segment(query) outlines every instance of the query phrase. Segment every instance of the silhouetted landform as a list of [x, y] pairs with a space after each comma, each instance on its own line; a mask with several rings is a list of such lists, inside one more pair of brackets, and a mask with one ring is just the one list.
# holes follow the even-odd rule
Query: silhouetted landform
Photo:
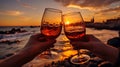
[[105, 29], [116, 30], [120, 30], [120, 17], [113, 19], [109, 19], [105, 21], [107, 22], [99, 23], [94, 23], [94, 18], [90, 21], [92, 22], [86, 22], [86, 27], [98, 29]]
[[113, 38], [108, 40], [107, 43], [108, 44], [114, 47], [119, 48], [120, 46], [120, 37], [115, 37]]
[[9, 31], [0, 31], [0, 34], [12, 34], [19, 33], [28, 32], [25, 30], [20, 29], [22, 28], [16, 28], [18, 29], [15, 28], [13, 28]]
[[33, 28], [39, 27], [41, 26], [30, 26], [28, 27]]

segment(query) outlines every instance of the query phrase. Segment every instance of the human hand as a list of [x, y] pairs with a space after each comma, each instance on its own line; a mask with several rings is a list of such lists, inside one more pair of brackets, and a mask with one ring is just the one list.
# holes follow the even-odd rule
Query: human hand
[[95, 45], [103, 45], [105, 43], [103, 43], [98, 39], [94, 36], [92, 35], [86, 35], [86, 39], [87, 37], [88, 41], [72, 41], [70, 42], [74, 48], [75, 49], [86, 49], [91, 50], [96, 47], [93, 46]]
[[118, 58], [119, 52], [120, 51], [116, 48], [109, 45], [107, 45], [102, 42], [94, 36], [92, 35], [86, 35], [86, 37], [90, 40], [88, 42], [78, 41], [72, 41], [70, 42], [74, 48], [75, 49], [88, 49], [89, 50], [99, 57], [109, 61], [113, 63], [115, 63], [117, 58]]
[[50, 40], [46, 38], [41, 34], [34, 34], [36, 35], [32, 35], [29, 40], [25, 47], [22, 49], [21, 50], [21, 51], [17, 53], [9, 58], [8, 58], [2, 62], [0, 63], [0, 67], [22, 67], [22, 65], [30, 61], [36, 57], [37, 55], [50, 48], [51, 47], [53, 47], [53, 44], [57, 41], [53, 39]]
[[46, 37], [41, 34], [34, 34], [36, 35], [32, 35], [29, 40], [25, 47], [24, 48], [24, 49], [28, 49], [35, 52], [34, 53], [38, 52], [37, 53], [41, 51], [46, 51], [44, 50], [50, 49], [48, 48], [55, 46], [53, 44], [57, 41], [53, 39], [51, 39], [51, 40], [46, 38]]

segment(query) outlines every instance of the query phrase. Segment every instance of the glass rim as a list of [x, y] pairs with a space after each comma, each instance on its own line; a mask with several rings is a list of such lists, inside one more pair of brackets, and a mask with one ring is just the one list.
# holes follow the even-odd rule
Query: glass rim
[[62, 13], [62, 10], [57, 9], [53, 8], [45, 8], [45, 10], [49, 10], [49, 11]]

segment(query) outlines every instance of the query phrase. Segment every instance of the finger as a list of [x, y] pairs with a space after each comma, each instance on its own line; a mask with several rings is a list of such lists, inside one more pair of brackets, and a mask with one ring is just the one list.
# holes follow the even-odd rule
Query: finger
[[49, 44], [53, 44], [57, 42], [56, 41], [55, 39], [49, 40], [51, 39], [45, 39], [47, 40], [43, 43]]
[[77, 44], [77, 42], [70, 42], [70, 44], [74, 47], [79, 47], [77, 46], [81, 43]]
[[87, 38], [91, 41], [101, 41], [99, 39], [92, 35], [86, 35]]
[[39, 36], [43, 34], [40, 33], [36, 33], [31, 36]]
[[38, 37], [38, 40], [41, 42], [46, 42], [48, 40], [44, 37]]
[[88, 43], [82, 42], [77, 42], [79, 43], [73, 42], [72, 45], [74, 49], [85, 49], [89, 47]]
[[45, 36], [42, 34], [39, 33], [32, 35], [33, 38], [41, 42], [45, 42], [46, 40]]
[[48, 41], [48, 42], [52, 43], [56, 43], [56, 40], [55, 39], [49, 40], [51, 39], [47, 39]]
[[30, 36], [32, 37], [29, 38], [34, 38], [35, 39], [39, 37], [40, 36], [42, 35], [39, 33], [37, 33]]

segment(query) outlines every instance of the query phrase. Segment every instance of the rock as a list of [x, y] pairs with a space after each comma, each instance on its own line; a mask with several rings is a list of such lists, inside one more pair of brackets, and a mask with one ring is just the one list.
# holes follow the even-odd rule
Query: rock
[[8, 54], [4, 55], [7, 57], [14, 55], [14, 53], [10, 53]]
[[99, 67], [113, 67], [113, 66], [110, 62], [106, 61], [102, 62], [102, 63], [97, 66]]
[[102, 59], [98, 57], [93, 57], [95, 58], [91, 58], [90, 61], [91, 62], [93, 62], [98, 64], [104, 61]]
[[87, 67], [98, 67], [96, 63], [90, 62]]
[[3, 59], [7, 58], [5, 57], [7, 56], [0, 56], [0, 60]]
[[65, 62], [64, 65], [66, 67], [70, 67], [71, 65], [69, 62]]
[[107, 42], [107, 44], [111, 45], [112, 46], [117, 48], [120, 47], [120, 37], [114, 37], [116, 38], [109, 39]]

